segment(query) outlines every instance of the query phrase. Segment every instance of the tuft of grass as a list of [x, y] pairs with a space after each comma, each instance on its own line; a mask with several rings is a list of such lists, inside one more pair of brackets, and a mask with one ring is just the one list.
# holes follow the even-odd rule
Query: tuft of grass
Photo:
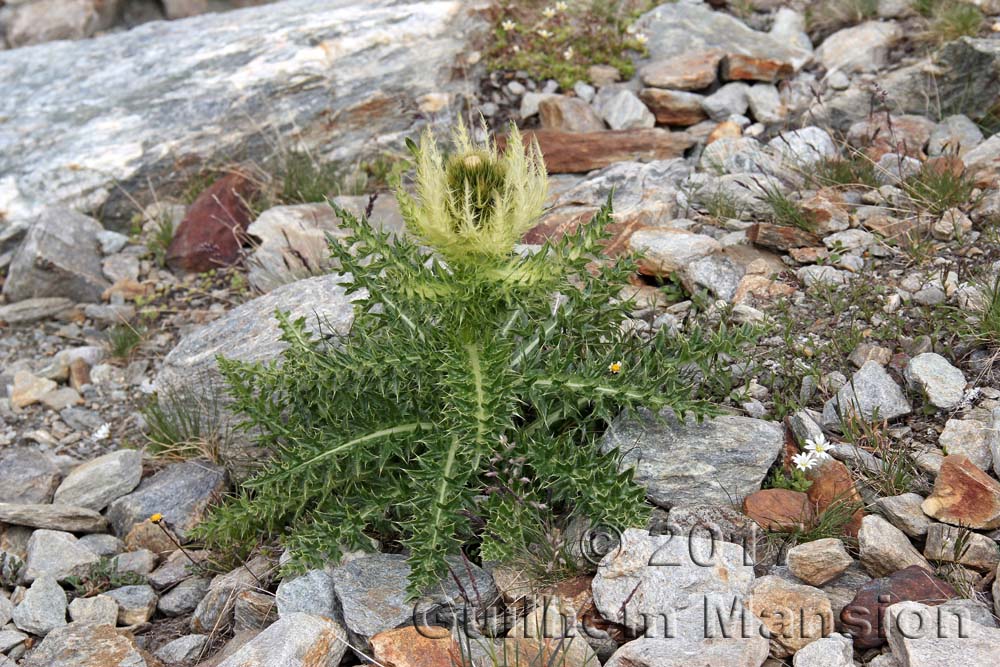
[[821, 39], [839, 30], [873, 18], [877, 15], [878, 4], [877, 0], [820, 0], [816, 2], [808, 3], [805, 14], [807, 31], [814, 39]]
[[333, 163], [320, 161], [307, 153], [301, 152], [290, 152], [281, 159], [280, 172], [280, 186], [278, 198], [284, 204], [294, 204], [322, 202], [343, 192], [345, 184], [339, 167]]
[[847, 441], [875, 456], [879, 464], [877, 469], [859, 465], [858, 472], [863, 482], [877, 494], [882, 497], [895, 496], [910, 492], [921, 478], [915, 463], [908, 449], [892, 442], [887, 433], [888, 423], [877, 419], [868, 420], [852, 412], [842, 416], [843, 433]]
[[155, 264], [161, 268], [166, 267], [166, 256], [175, 232], [172, 221], [167, 214], [161, 214], [154, 222], [152, 233], [151, 237], [147, 240], [147, 246], [152, 254]]
[[930, 213], [940, 215], [949, 209], [956, 207], [963, 207], [976, 202], [971, 201], [975, 186], [972, 180], [963, 174], [957, 174], [950, 170], [931, 167], [924, 165], [919, 172], [902, 182], [901, 187], [917, 206]]
[[876, 176], [876, 165], [862, 153], [853, 150], [846, 158], [825, 158], [814, 165], [813, 171], [806, 175], [816, 187], [861, 187], [869, 189], [877, 189], [879, 185]]
[[120, 359], [128, 359], [133, 355], [144, 340], [146, 332], [143, 327], [136, 327], [127, 322], [121, 322], [109, 328], [106, 335], [110, 353], [114, 357]]
[[65, 581], [72, 586], [77, 597], [91, 597], [120, 587], [134, 585], [141, 585], [146, 583], [146, 578], [136, 572], [117, 572], [115, 561], [111, 558], [103, 557], [91, 567], [84, 575], [69, 577]]
[[552, 16], [546, 16], [546, 10], [556, 9], [554, 0], [524, 0], [496, 8], [492, 13], [493, 29], [490, 43], [485, 50], [487, 67], [491, 71], [523, 71], [536, 80], [554, 79], [564, 89], [570, 89], [576, 81], [589, 81], [588, 68], [593, 65], [609, 65], [615, 67], [624, 79], [631, 78], [635, 71], [630, 52], [646, 55], [644, 43], [628, 30], [631, 23], [643, 13], [658, 3], [652, 1], [596, 0], [589, 2], [572, 2]]
[[954, 40], [964, 36], [974, 36], [979, 33], [986, 18], [980, 9], [972, 3], [961, 0], [915, 0], [912, 4], [913, 8], [927, 20], [927, 34], [934, 41], [941, 43]]
[[743, 210], [738, 201], [731, 195], [722, 190], [717, 190], [701, 198], [703, 208], [708, 216], [713, 219], [718, 221], [730, 219], [738, 219], [742, 217]]
[[811, 232], [815, 229], [815, 225], [806, 215], [800, 206], [776, 186], [762, 186], [763, 192], [763, 199], [773, 211], [775, 224], [793, 227]]
[[217, 463], [221, 460], [220, 453], [231, 440], [231, 432], [224, 418], [222, 407], [217, 397], [210, 391], [202, 394], [169, 390], [153, 397], [141, 410], [147, 426], [146, 438], [150, 445], [150, 451], [161, 458], [180, 460], [204, 458]]

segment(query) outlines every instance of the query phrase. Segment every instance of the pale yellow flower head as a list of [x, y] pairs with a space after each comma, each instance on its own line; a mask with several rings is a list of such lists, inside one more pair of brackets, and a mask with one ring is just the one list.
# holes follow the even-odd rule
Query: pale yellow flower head
[[410, 231], [453, 262], [477, 261], [485, 257], [506, 258], [523, 235], [535, 225], [542, 212], [547, 192], [547, 177], [541, 155], [536, 142], [526, 147], [520, 133], [512, 126], [502, 154], [492, 140], [482, 145], [473, 142], [464, 124], [460, 123], [453, 134], [453, 152], [447, 156], [443, 155], [430, 131], [425, 132], [416, 153], [416, 193], [412, 196], [401, 188], [397, 192], [401, 213]]

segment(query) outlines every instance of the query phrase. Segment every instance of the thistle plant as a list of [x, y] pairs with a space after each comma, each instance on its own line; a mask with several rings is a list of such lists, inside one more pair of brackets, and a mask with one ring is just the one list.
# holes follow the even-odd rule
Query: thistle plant
[[357, 302], [350, 333], [310, 332], [304, 320], [277, 313], [286, 347], [279, 360], [263, 364], [219, 359], [244, 428], [275, 454], [200, 526], [199, 536], [213, 546], [228, 548], [256, 545], [261, 535], [279, 537], [291, 554], [289, 567], [302, 568], [334, 562], [347, 550], [382, 548], [407, 552], [411, 571], [408, 593], [415, 597], [447, 574], [446, 556], [461, 551], [473, 559], [508, 561], [529, 551], [552, 516], [577, 517], [619, 528], [642, 525], [648, 512], [643, 491], [619, 465], [619, 453], [601, 453], [597, 443], [608, 422], [624, 409], [644, 406], [705, 414], [711, 404], [695, 390], [748, 334], [748, 330], [692, 330], [687, 337], [671, 337], [666, 330], [644, 337], [625, 325], [634, 306], [621, 294], [636, 266], [630, 257], [613, 263], [599, 260], [611, 218], [610, 200], [589, 224], [533, 253], [516, 252], [515, 243], [541, 216], [547, 178], [537, 145], [526, 146], [513, 127], [502, 155], [494, 143], [476, 144], [460, 126], [451, 153], [445, 156], [428, 133], [414, 149], [417, 172], [415, 194], [397, 194], [410, 237], [394, 239], [365, 220], [337, 210], [350, 237], [330, 247]]

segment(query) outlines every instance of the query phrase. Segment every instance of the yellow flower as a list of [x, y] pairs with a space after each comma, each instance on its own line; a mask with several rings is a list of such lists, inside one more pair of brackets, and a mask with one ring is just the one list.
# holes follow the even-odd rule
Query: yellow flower
[[608, 366], [609, 372], [616, 375], [620, 373], [623, 365], [621, 361], [616, 361], [612, 363]]
[[160, 523], [163, 519], [163, 518], [162, 514], [158, 513], [153, 513], [149, 518], [149, 519], [152, 523], [156, 524]]

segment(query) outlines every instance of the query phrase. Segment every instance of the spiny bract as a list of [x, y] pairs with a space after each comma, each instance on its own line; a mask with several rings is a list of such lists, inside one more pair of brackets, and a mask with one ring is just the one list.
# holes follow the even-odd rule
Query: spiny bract
[[460, 552], [485, 560], [509, 560], [530, 552], [551, 516], [576, 516], [619, 528], [644, 524], [648, 508], [630, 470], [620, 471], [618, 453], [601, 454], [596, 443], [608, 422], [622, 410], [640, 405], [702, 411], [708, 406], [694, 392], [696, 381], [717, 377], [713, 366], [742, 339], [744, 331], [691, 332], [688, 337], [670, 336], [665, 329], [649, 338], [624, 325], [634, 305], [621, 296], [635, 267], [631, 257], [608, 263], [600, 258], [611, 217], [610, 199], [592, 222], [532, 253], [514, 253], [514, 244], [539, 215], [546, 185], [536, 147], [526, 148], [513, 131], [504, 154], [471, 145], [463, 128], [458, 131], [458, 152], [445, 161], [427, 136], [418, 152], [417, 201], [399, 194], [412, 236], [430, 245], [432, 251], [407, 238], [394, 238], [342, 210], [337, 211], [351, 236], [330, 248], [349, 280], [349, 292], [360, 298], [349, 335], [310, 335], [304, 321], [277, 314], [287, 347], [279, 359], [266, 364], [219, 360], [244, 427], [275, 455], [200, 527], [199, 535], [212, 545], [230, 547], [257, 545], [261, 536], [279, 536], [299, 568], [336, 562], [346, 550], [384, 548], [406, 551], [411, 569], [409, 592], [414, 597], [447, 573], [446, 555]]

